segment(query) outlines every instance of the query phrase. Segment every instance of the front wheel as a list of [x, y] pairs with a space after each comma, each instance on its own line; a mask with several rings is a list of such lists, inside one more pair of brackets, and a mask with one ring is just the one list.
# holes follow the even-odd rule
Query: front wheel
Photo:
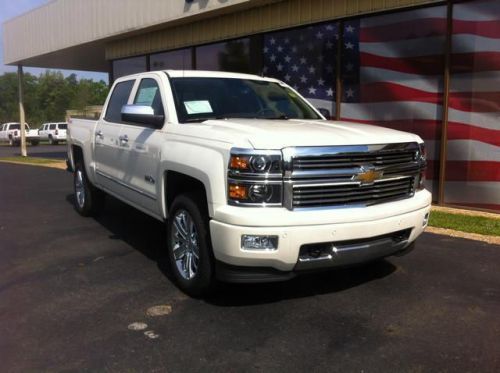
[[75, 199], [74, 202], [75, 208], [80, 215], [85, 216], [90, 216], [98, 214], [102, 210], [104, 203], [104, 193], [93, 186], [88, 179], [84, 167], [80, 162], [75, 165], [74, 178], [74, 195]]
[[193, 194], [186, 194], [176, 197], [170, 209], [167, 224], [167, 248], [171, 268], [179, 288], [189, 295], [196, 297], [201, 296], [209, 292], [214, 284], [214, 269], [210, 236], [208, 226], [208, 217], [202, 204], [202, 199]]

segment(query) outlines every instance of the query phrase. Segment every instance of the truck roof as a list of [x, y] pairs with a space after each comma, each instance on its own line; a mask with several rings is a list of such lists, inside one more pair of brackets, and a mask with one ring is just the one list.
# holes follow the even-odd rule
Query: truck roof
[[257, 75], [240, 73], [226, 72], [214, 71], [192, 70], [175, 70], [167, 69], [169, 70], [164, 70], [144, 72], [121, 77], [119, 79], [134, 77], [149, 73], [155, 73], [162, 72], [166, 73], [171, 77], [177, 78], [180, 77], [202, 77], [225, 78], [246, 79], [266, 81], [275, 82], [280, 82], [279, 80], [272, 78], [259, 76]]

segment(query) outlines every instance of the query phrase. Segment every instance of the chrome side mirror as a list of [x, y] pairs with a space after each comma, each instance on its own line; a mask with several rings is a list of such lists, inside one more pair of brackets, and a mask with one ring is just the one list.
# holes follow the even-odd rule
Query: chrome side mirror
[[162, 128], [165, 120], [165, 115], [155, 115], [154, 110], [151, 106], [141, 105], [123, 105], [121, 112], [121, 118], [123, 122], [128, 122], [135, 123], [152, 126], [156, 128]]

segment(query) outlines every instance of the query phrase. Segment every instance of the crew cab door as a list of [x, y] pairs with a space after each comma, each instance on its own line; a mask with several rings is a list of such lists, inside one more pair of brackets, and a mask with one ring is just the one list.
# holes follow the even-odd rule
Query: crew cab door
[[128, 103], [136, 79], [132, 79], [116, 83], [107, 104], [106, 112], [98, 122], [94, 133], [95, 139], [94, 157], [95, 165], [95, 175], [97, 184], [102, 186], [106, 189], [119, 194], [122, 190], [121, 185], [124, 174], [123, 164], [120, 164], [121, 155], [124, 150], [119, 140], [120, 132], [122, 126], [121, 113], [121, 108]]
[[[121, 148], [119, 159], [120, 167], [124, 172], [122, 180], [126, 186], [123, 191], [127, 200], [156, 214], [160, 214], [160, 205], [158, 199], [161, 183], [159, 172], [161, 144], [163, 143], [165, 134], [161, 129], [149, 124], [131, 123], [123, 123], [120, 134]], [[165, 96], [161, 91], [161, 82], [154, 76], [144, 76], [139, 82], [131, 100], [132, 104], [152, 107], [155, 115], [165, 115], [164, 104], [161, 98]]]

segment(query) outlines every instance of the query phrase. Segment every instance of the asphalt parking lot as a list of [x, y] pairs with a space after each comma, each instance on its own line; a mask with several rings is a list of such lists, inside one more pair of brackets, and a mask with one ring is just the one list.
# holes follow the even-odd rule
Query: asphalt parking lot
[[[285, 283], [254, 285], [225, 285], [211, 298], [203, 300], [190, 299], [177, 290], [155, 261], [158, 250], [164, 246], [164, 229], [162, 224], [111, 198], [102, 216], [96, 219], [78, 217], [72, 206], [71, 174], [60, 170], [19, 165], [0, 164], [0, 352], [3, 372], [78, 371], [224, 371], [298, 371], [386, 372], [469, 371], [496, 372], [500, 370], [500, 247], [479, 242], [428, 234], [422, 236], [415, 251], [406, 257], [392, 258], [369, 266], [301, 277]], [[171, 313], [161, 316], [149, 316], [148, 309], [157, 305], [171, 306]], [[133, 323], [148, 324], [144, 330], [129, 330]]]
[[[28, 156], [32, 157], [51, 158], [58, 159], [62, 159], [62, 160], [67, 158], [67, 148], [65, 143], [61, 143], [56, 145], [52, 145], [42, 144], [35, 146], [28, 145], [27, 150]], [[5, 144], [0, 144], [0, 157], [6, 157], [21, 156], [21, 148], [18, 146], [12, 147]]]

